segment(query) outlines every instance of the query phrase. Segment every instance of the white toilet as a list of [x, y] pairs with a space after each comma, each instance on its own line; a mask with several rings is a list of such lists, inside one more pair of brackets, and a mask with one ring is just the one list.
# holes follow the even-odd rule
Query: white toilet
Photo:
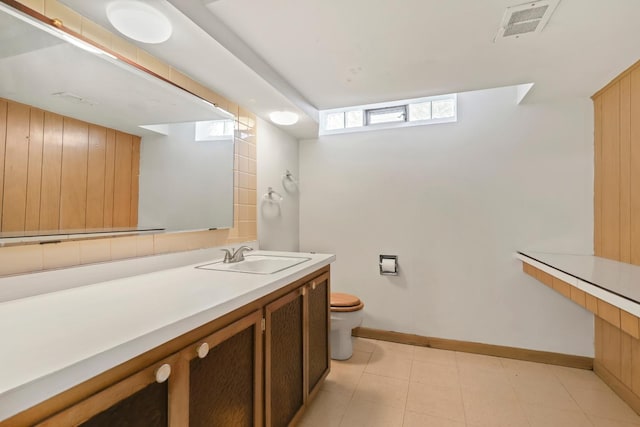
[[353, 295], [342, 293], [331, 293], [331, 330], [330, 334], [331, 354], [331, 359], [342, 360], [347, 360], [352, 356], [353, 350], [351, 334], [353, 328], [357, 327], [362, 323], [364, 303], [357, 297]]

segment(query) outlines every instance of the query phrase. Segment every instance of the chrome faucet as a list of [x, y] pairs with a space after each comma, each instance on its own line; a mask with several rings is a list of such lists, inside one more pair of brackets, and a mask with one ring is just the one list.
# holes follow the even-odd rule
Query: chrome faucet
[[237, 262], [244, 261], [244, 252], [253, 250], [253, 248], [246, 246], [240, 246], [237, 250], [221, 249], [221, 250], [225, 252], [223, 263], [233, 263]]

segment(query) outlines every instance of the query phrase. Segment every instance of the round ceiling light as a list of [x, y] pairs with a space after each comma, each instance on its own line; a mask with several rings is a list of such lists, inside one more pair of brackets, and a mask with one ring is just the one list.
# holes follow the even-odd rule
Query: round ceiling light
[[292, 125], [298, 122], [299, 117], [297, 113], [292, 112], [288, 111], [276, 111], [269, 114], [269, 117], [272, 122], [279, 125], [286, 125], [284, 126]]
[[154, 44], [161, 43], [169, 39], [172, 33], [172, 25], [170, 21], [166, 16], [156, 9], [148, 4], [139, 1], [127, 0], [118, 0], [108, 4], [106, 10], [108, 19], [113, 26], [122, 34], [132, 39], [140, 42]]

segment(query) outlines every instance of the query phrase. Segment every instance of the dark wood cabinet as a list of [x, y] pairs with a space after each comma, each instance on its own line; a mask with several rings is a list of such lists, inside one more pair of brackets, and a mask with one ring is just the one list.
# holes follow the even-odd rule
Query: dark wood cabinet
[[330, 363], [329, 340], [329, 273], [324, 273], [266, 306], [265, 311], [266, 328], [265, 337], [265, 393], [266, 426], [278, 427], [287, 426], [299, 418], [306, 402], [314, 395], [318, 387], [329, 372]]
[[117, 383], [55, 415], [38, 424], [39, 427], [75, 426], [90, 427], [108, 427], [115, 426], [138, 427], [162, 427], [168, 425], [169, 415], [169, 385], [168, 381], [171, 371], [171, 367], [177, 362], [177, 357], [173, 356], [148, 367]]
[[305, 400], [304, 382], [305, 378], [304, 349], [304, 287], [301, 287], [266, 306], [265, 310], [266, 330], [265, 336], [266, 402], [266, 425], [274, 427], [287, 427], [303, 407]]
[[139, 391], [115, 404], [102, 412], [97, 414], [81, 424], [80, 427], [109, 427], [116, 426], [139, 427], [160, 427], [167, 426], [168, 422], [168, 387], [167, 383], [157, 383], [155, 382], [148, 385]]
[[191, 349], [187, 350], [185, 355], [188, 360], [189, 379], [188, 394], [188, 425], [194, 427], [226, 426], [243, 427], [262, 427], [262, 367], [263, 363], [262, 352], [262, 312], [258, 311], [204, 339]]
[[330, 366], [329, 334], [330, 328], [330, 301], [329, 274], [323, 274], [323, 275], [311, 281], [308, 285], [307, 297], [308, 315], [308, 345], [307, 349], [308, 367], [308, 375], [307, 394], [311, 396], [329, 372]]
[[[329, 266], [248, 305], [229, 315], [228, 320], [216, 320], [206, 333], [191, 332], [185, 335], [179, 346], [169, 343], [140, 356], [141, 363], [134, 365], [138, 370], [127, 376], [119, 374], [115, 368], [84, 384], [96, 391], [77, 395], [71, 404], [55, 411], [47, 401], [33, 408], [32, 417], [47, 413], [42, 422], [27, 424], [40, 426], [125, 427], [190, 427], [219, 426], [250, 427], [282, 427], [295, 424], [329, 372], [329, 297], [330, 293]], [[149, 365], [156, 352], [164, 352], [165, 358]]]

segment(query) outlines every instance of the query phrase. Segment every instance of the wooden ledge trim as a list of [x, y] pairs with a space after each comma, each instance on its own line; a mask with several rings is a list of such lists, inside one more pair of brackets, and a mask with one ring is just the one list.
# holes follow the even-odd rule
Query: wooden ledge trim
[[535, 362], [581, 369], [592, 370], [594, 366], [594, 359], [589, 357], [542, 351], [511, 347], [471, 342], [429, 337], [390, 331], [359, 327], [353, 330], [352, 335], [357, 337], [374, 339], [446, 350], [479, 354]]

